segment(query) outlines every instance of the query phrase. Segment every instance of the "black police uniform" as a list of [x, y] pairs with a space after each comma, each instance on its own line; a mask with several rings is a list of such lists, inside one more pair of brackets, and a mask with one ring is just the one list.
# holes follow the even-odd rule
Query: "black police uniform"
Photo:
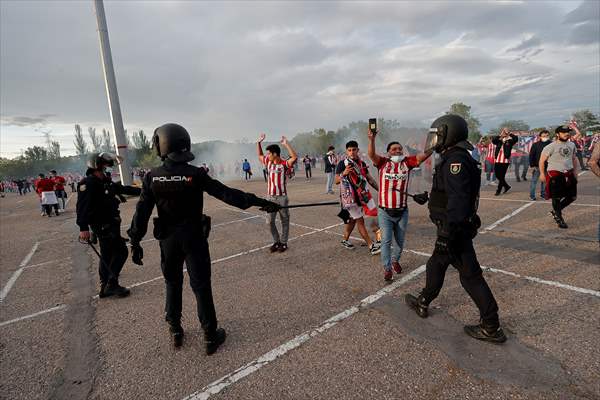
[[447, 267], [451, 264], [458, 270], [461, 284], [478, 307], [483, 324], [489, 331], [499, 328], [498, 306], [490, 289], [482, 275], [482, 271], [473, 246], [473, 240], [480, 225], [480, 220], [476, 214], [478, 206], [481, 176], [480, 164], [473, 159], [466, 149], [456, 146], [449, 149], [441, 155], [441, 161], [435, 168], [429, 207], [431, 220], [436, 224], [438, 238], [447, 243], [447, 252], [437, 247], [426, 266], [426, 286], [421, 293], [425, 303], [428, 304], [437, 297], [442, 287]]
[[229, 204], [242, 209], [246, 209], [254, 205], [263, 207], [268, 201], [259, 198], [253, 194], [230, 188], [208, 176], [205, 170], [182, 162], [175, 162], [167, 158], [160, 167], [152, 169], [144, 178], [142, 192], [128, 233], [133, 243], [139, 243], [147, 231], [147, 227], [154, 205], [158, 206], [158, 217], [154, 221], [154, 236], [159, 240], [161, 253], [161, 267], [166, 285], [166, 320], [171, 324], [176, 326], [180, 323], [182, 307], [183, 264], [185, 260], [190, 278], [190, 284], [197, 300], [197, 311], [200, 322], [207, 338], [214, 334], [217, 327], [217, 322], [211, 286], [211, 264], [207, 239], [210, 226], [209, 218], [203, 215], [203, 193], [205, 192]]
[[[120, 219], [119, 204], [124, 200], [121, 195], [140, 195], [141, 189], [114, 183], [107, 175], [102, 179], [93, 174], [96, 170], [90, 168], [86, 172], [86, 177], [79, 182], [77, 188], [78, 196], [76, 208], [77, 214], [76, 222], [81, 231], [92, 231], [98, 238], [102, 259], [99, 264], [99, 272], [102, 289], [106, 285], [116, 284], [118, 287], [118, 278], [128, 255], [125, 239], [121, 238], [120, 229], [121, 217]], [[101, 289], [101, 297], [103, 293]]]

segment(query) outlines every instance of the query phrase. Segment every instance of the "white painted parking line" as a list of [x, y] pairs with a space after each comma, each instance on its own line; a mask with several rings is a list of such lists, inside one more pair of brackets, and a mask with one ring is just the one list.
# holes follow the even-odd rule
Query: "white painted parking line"
[[[530, 200], [510, 199], [494, 198], [490, 198], [480, 197], [480, 200], [486, 200], [498, 202], [513, 202], [528, 203], [532, 201]], [[570, 206], [575, 206], [594, 207], [600, 207], [600, 204], [591, 204], [574, 202], [569, 205]], [[539, 204], [545, 204], [544, 201], [538, 201]], [[547, 203], [550, 205], [550, 202]]]
[[479, 232], [482, 234], [486, 233], [492, 230], [499, 225], [505, 221], [509, 219], [523, 211], [527, 208], [536, 203], [532, 201], [530, 201], [517, 209], [511, 213], [503, 217], [491, 224], [486, 227], [481, 231]]
[[[255, 252], [269, 248], [273, 244], [268, 244], [266, 245], [251, 249], [228, 256], [217, 259], [211, 261], [211, 265], [215, 264], [235, 258], [245, 255], [251, 254]], [[303, 237], [327, 230], [340, 225], [343, 223], [339, 223], [324, 228], [318, 229], [314, 229], [313, 231], [307, 232], [295, 237], [290, 238], [288, 241], [292, 241], [297, 240]], [[163, 279], [163, 276], [161, 275], [146, 281], [135, 283], [128, 286], [131, 288], [140, 286], [157, 281]], [[235, 221], [231, 221], [231, 223], [241, 221], [236, 219]], [[241, 220], [247, 220], [252, 218], [245, 218]], [[98, 295], [92, 297], [94, 298], [98, 298]], [[184, 273], [188, 269], [184, 268]], [[254, 216], [255, 218], [259, 216]]]
[[[212, 225], [211, 229], [236, 223], [244, 221], [261, 217], [261, 215], [257, 215], [249, 213], [246, 214], [251, 214], [251, 216], [231, 221], [228, 221]], [[145, 243], [157, 240], [154, 238], [148, 238], [150, 239], [143, 240], [139, 243]]]
[[30, 265], [23, 267], [24, 269], [28, 269], [38, 267], [49, 265], [55, 263], [63, 262], [71, 260], [71, 257], [64, 257], [66, 258], [52, 260], [36, 264]]
[[17, 322], [33, 318], [49, 313], [56, 311], [62, 310], [66, 308], [66, 305], [62, 304], [57, 306], [31, 314], [13, 319], [1, 322], [0, 323], [0, 327], [11, 324]]
[[582, 288], [558, 282], [539, 278], [530, 276], [522, 275], [509, 271], [507, 271], [491, 267], [482, 266], [483, 269], [489, 271], [503, 274], [527, 280], [534, 282], [552, 286], [561, 288], [598, 297], [600, 297], [600, 291], [590, 289]]
[[32, 257], [39, 246], [39, 242], [35, 242], [35, 243], [29, 253], [25, 257], [20, 264], [18, 269], [16, 270], [8, 281], [4, 288], [0, 292], [0, 303], [2, 303], [12, 288], [14, 284], [23, 271], [25, 267]]
[[[508, 271], [486, 266], [482, 266], [480, 267], [486, 271], [505, 274], [538, 283], [544, 284], [569, 290], [585, 294], [589, 294], [595, 296], [600, 297], [600, 292], [593, 290], [574, 286], [558, 282], [525, 275], [521, 275]], [[403, 249], [403, 251], [426, 257], [431, 257], [432, 254], [408, 249]], [[327, 230], [323, 232], [339, 236], [343, 236], [343, 234]], [[363, 239], [353, 236], [349, 237], [356, 240], [361, 240]]]
[[425, 266], [422, 265], [404, 276], [399, 280], [392, 283], [380, 290], [374, 294], [363, 299], [357, 304], [326, 320], [317, 327], [311, 330], [305, 332], [284, 343], [234, 371], [211, 383], [199, 391], [184, 398], [184, 400], [204, 400], [257, 371], [292, 350], [299, 347], [304, 343], [326, 331], [372, 304], [384, 296], [390, 293], [412, 279], [425, 271]]

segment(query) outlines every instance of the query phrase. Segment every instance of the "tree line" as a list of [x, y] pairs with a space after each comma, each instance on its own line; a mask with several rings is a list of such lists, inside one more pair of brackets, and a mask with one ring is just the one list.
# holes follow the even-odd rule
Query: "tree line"
[[[26, 149], [21, 156], [13, 159], [0, 158], [0, 177], [17, 177], [32, 176], [49, 169], [58, 169], [70, 171], [83, 171], [86, 157], [89, 153], [106, 151], [115, 153], [115, 145], [112, 140], [109, 130], [105, 129], [98, 133], [95, 127], [88, 127], [86, 136], [80, 124], [74, 124], [74, 136], [75, 156], [61, 157], [60, 144], [46, 136], [47, 146], [33, 146]], [[334, 145], [338, 151], [343, 151], [345, 143], [350, 140], [356, 140], [361, 148], [367, 150], [367, 120], [352, 121], [334, 131], [318, 128], [308, 132], [300, 132], [290, 141], [299, 154], [319, 155], [324, 153], [329, 145]], [[424, 127], [406, 127], [396, 120], [388, 120], [381, 118], [378, 121], [379, 138], [378, 143], [381, 147], [393, 140], [400, 141], [404, 146], [418, 147], [424, 139], [428, 129]], [[129, 150], [128, 157], [132, 167], [148, 168], [158, 165], [160, 161], [152, 152], [150, 140], [143, 130], [134, 131], [130, 136], [126, 129], [125, 134]], [[469, 140], [477, 143], [482, 136], [480, 120], [474, 115], [470, 106], [460, 102], [451, 105], [445, 113], [460, 115], [467, 121], [469, 128]], [[577, 121], [581, 131], [585, 132], [591, 128], [595, 131], [600, 131], [599, 116], [587, 109], [575, 111], [571, 118]], [[514, 131], [539, 131], [546, 128], [552, 133], [557, 125], [532, 128], [523, 120], [504, 120], [495, 128], [488, 130], [487, 135], [495, 135], [504, 127]], [[209, 159], [219, 145], [225, 144], [217, 141], [194, 143], [191, 150], [201, 159]], [[227, 144], [229, 146], [240, 147], [240, 154], [253, 151], [252, 144], [243, 142]]]

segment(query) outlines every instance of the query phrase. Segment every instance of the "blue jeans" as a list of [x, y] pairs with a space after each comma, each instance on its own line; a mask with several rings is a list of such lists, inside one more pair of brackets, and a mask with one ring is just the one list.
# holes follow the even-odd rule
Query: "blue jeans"
[[[378, 211], [378, 218], [379, 226], [382, 231], [381, 252], [381, 261], [386, 271], [390, 271], [392, 261], [399, 261], [403, 249], [409, 214], [407, 209], [405, 209], [401, 216], [396, 218], [390, 217], [385, 210], [380, 208]], [[394, 240], [394, 246], [391, 245]]]
[[[539, 168], [533, 168], [533, 171], [531, 179], [530, 188], [530, 198], [532, 199], [536, 197], [535, 194], [537, 183], [539, 181], [540, 173]], [[543, 199], [545, 196], [545, 182], [540, 182], [541, 184], [541, 190], [540, 195]]]
[[327, 193], [333, 192], [333, 185], [335, 178], [335, 171], [331, 171], [333, 172], [326, 172], [327, 178], [327, 188], [326, 186]]
[[494, 164], [489, 161], [486, 158], [485, 162], [486, 178], [486, 179], [489, 183], [491, 177], [491, 181], [495, 181], [496, 179], [495, 175], [493, 171]]

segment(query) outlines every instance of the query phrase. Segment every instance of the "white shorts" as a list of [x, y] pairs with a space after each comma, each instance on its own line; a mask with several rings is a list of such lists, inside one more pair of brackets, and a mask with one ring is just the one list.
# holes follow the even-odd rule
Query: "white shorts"
[[58, 204], [58, 202], [54, 191], [49, 191], [47, 192], [42, 192], [41, 199], [41, 204], [44, 205], [51, 205]]
[[348, 206], [347, 205], [346, 209], [349, 213], [352, 219], [355, 220], [359, 219], [364, 217], [364, 211], [362, 207], [355, 204], [353, 204]]
[[[362, 206], [356, 204], [352, 204], [345, 207], [349, 213], [352, 219], [356, 220], [361, 218], [365, 216], [364, 210]], [[374, 209], [377, 206], [372, 198], [368, 200], [367, 207], [370, 210]]]

